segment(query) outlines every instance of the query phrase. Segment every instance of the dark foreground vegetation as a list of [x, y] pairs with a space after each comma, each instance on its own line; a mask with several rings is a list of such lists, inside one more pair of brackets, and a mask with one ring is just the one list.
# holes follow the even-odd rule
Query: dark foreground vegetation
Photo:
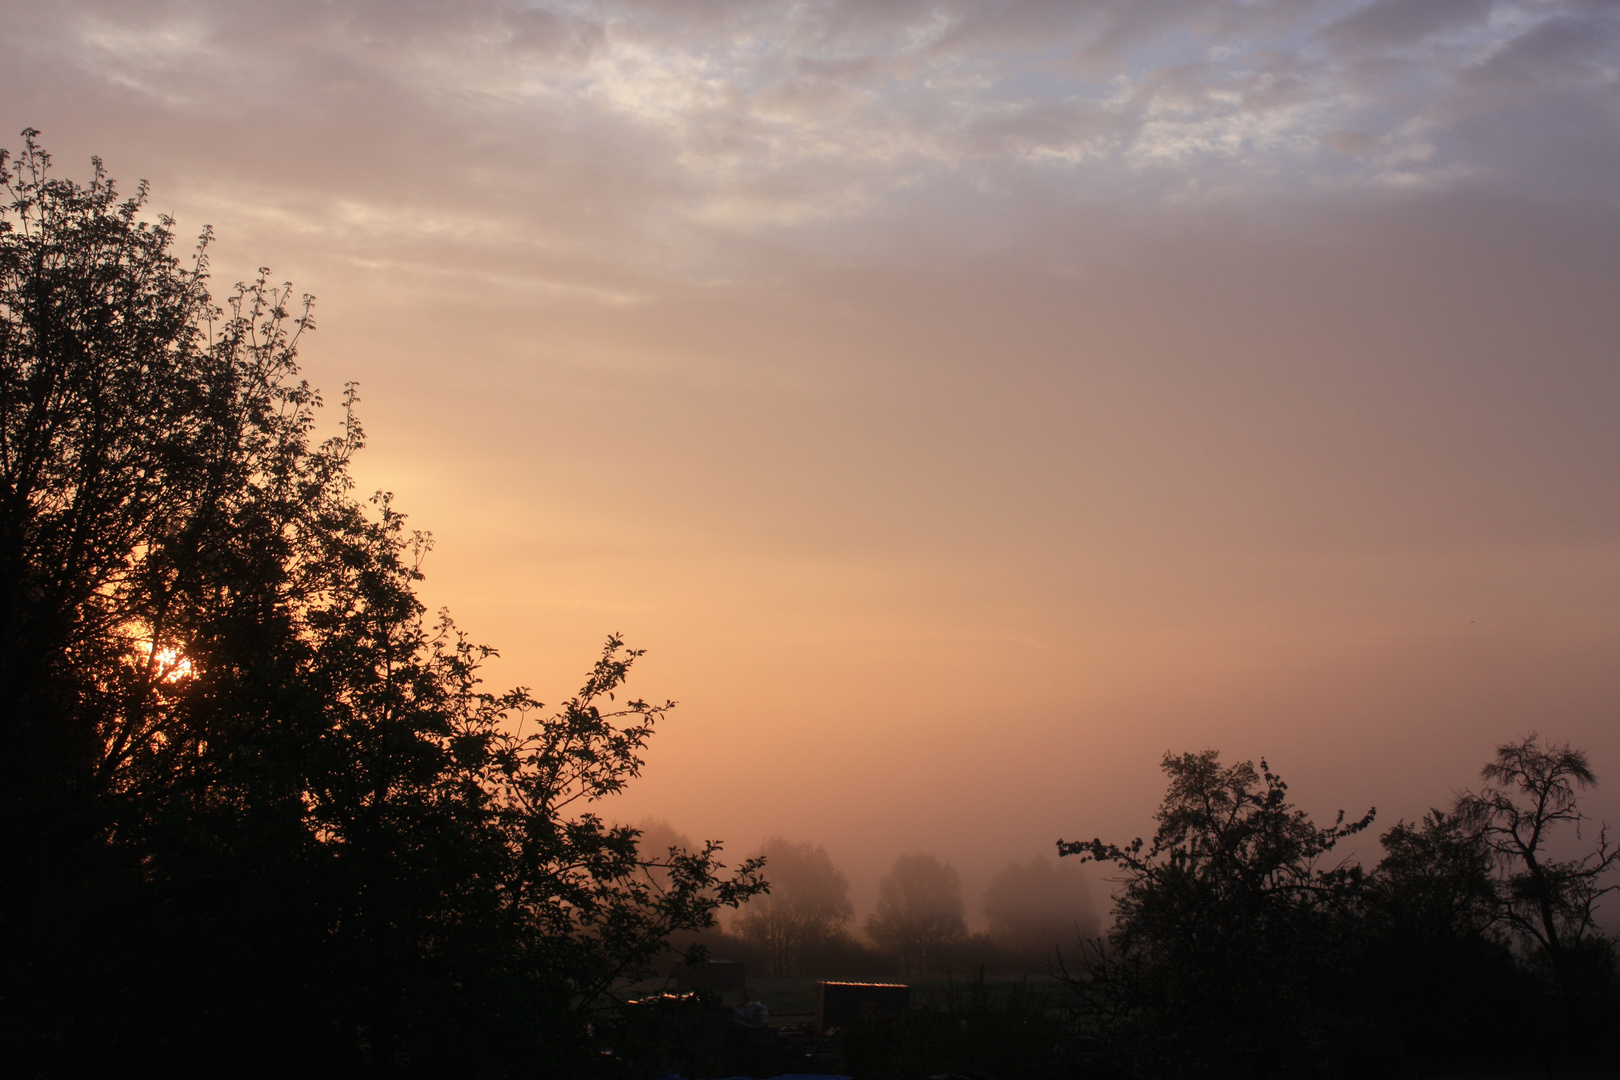
[[[954, 870], [925, 855], [897, 859], [861, 942], [842, 928], [854, 914], [824, 851], [779, 840], [766, 852], [781, 887], [767, 894], [759, 859], [726, 868], [716, 844], [664, 843], [598, 817], [597, 804], [632, 781], [663, 706], [623, 695], [637, 653], [611, 636], [576, 696], [550, 712], [522, 689], [489, 694], [477, 674], [490, 652], [424, 611], [414, 592], [428, 538], [409, 530], [387, 494], [355, 498], [348, 463], [363, 441], [348, 392], [335, 436], [319, 439], [320, 400], [294, 366], [311, 308], [261, 276], [216, 302], [207, 290], [206, 234], [189, 261], [175, 257], [170, 220], [142, 221], [145, 191], [121, 200], [99, 168], [88, 187], [56, 179], [30, 131], [20, 160], [0, 159], [8, 201], [0, 216], [0, 1076], [649, 1077], [675, 1067], [692, 1076], [818, 1068], [885, 1077], [1340, 1076], [1419, 1074], [1567, 1075], [1614, 1065], [1620, 1020], [1615, 948], [1593, 919], [1618, 858], [1601, 828], [1582, 826], [1581, 793], [1596, 780], [1583, 753], [1531, 737], [1498, 748], [1477, 792], [1382, 835], [1383, 859], [1365, 867], [1334, 854], [1374, 819], [1312, 823], [1265, 764], [1223, 765], [1214, 752], [1166, 757], [1168, 788], [1151, 842], [1059, 841], [1061, 854], [1114, 866], [1120, 884], [1109, 932], [1099, 937], [1079, 918], [1066, 945], [1019, 898], [1063, 888], [1044, 863], [1010, 867], [987, 907], [991, 933], [967, 934]], [[745, 954], [752, 969], [783, 975], [934, 978], [905, 1013], [859, 1018], [836, 1033], [744, 1023], [715, 993], [653, 994], [681, 951], [695, 962], [708, 951]], [[743, 909], [723, 933], [716, 912]]]
[[429, 621], [414, 592], [427, 537], [408, 530], [386, 494], [356, 500], [347, 469], [363, 438], [347, 394], [337, 435], [318, 440], [319, 398], [296, 374], [295, 345], [313, 326], [308, 310], [261, 277], [215, 304], [207, 289], [206, 236], [186, 263], [172, 253], [171, 221], [142, 222], [143, 191], [121, 201], [99, 167], [88, 187], [53, 178], [30, 131], [21, 158], [0, 162], [9, 199], [0, 228], [0, 866], [0, 1074], [8, 1076], [578, 1076], [599, 1068], [594, 1026], [614, 986], [648, 972], [674, 932], [699, 929], [762, 886], [756, 863], [725, 869], [714, 844], [649, 858], [638, 851], [636, 830], [603, 822], [591, 807], [637, 775], [640, 752], [666, 707], [622, 694], [636, 654], [611, 637], [577, 695], [549, 714], [522, 688], [497, 695], [481, 690], [477, 671], [490, 651], [470, 643], [444, 615]]
[[[1337, 852], [1369, 831], [1374, 815], [1319, 826], [1290, 803], [1286, 784], [1263, 763], [1223, 765], [1214, 751], [1165, 757], [1168, 785], [1152, 840], [1060, 842], [1062, 854], [1112, 865], [1118, 887], [1110, 932], [1048, 949], [1045, 965], [1026, 959], [1024, 978], [986, 978], [983, 957], [1011, 961], [1016, 956], [958, 933], [944, 960], [960, 963], [953, 978], [925, 977], [908, 1012], [858, 1021], [836, 1034], [837, 1067], [856, 1076], [920, 1078], [949, 1074], [1039, 1078], [1098, 1077], [1611, 1076], [1619, 1059], [1620, 994], [1615, 945], [1595, 924], [1597, 903], [1616, 888], [1617, 854], [1601, 826], [1584, 818], [1580, 793], [1596, 781], [1584, 752], [1529, 736], [1500, 747], [1482, 771], [1483, 786], [1416, 822], [1400, 822], [1382, 834], [1382, 858], [1366, 866]], [[853, 943], [834, 926], [823, 926], [821, 944], [802, 943], [805, 970], [827, 977], [896, 977], [905, 959]], [[733, 922], [740, 935], [704, 935], [715, 954], [767, 961], [747, 917]], [[745, 1059], [688, 1062], [693, 1075], [727, 1075]]]
[[1074, 992], [1076, 1031], [1122, 1066], [1150, 1074], [1215, 1073], [1249, 1076], [1343, 1076], [1393, 1072], [1549, 1075], [1613, 1066], [1620, 1019], [1615, 947], [1593, 921], [1618, 857], [1601, 826], [1581, 840], [1580, 791], [1596, 781], [1583, 752], [1530, 737], [1502, 746], [1482, 771], [1486, 785], [1416, 823], [1399, 822], [1382, 836], [1384, 858], [1371, 868], [1331, 857], [1340, 842], [1369, 828], [1374, 814], [1322, 827], [1290, 804], [1285, 783], [1263, 763], [1223, 766], [1214, 752], [1165, 757], [1168, 786], [1151, 843], [1059, 842], [1063, 853], [1114, 864], [1121, 876], [1113, 929], [1104, 939], [1083, 944], [1063, 975]]

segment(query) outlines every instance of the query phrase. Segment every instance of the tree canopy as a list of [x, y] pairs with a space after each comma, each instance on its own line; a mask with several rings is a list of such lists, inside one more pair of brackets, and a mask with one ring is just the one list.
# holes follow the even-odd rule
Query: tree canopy
[[585, 1021], [617, 983], [644, 973], [675, 931], [701, 928], [763, 887], [756, 861], [726, 872], [714, 843], [646, 857], [635, 829], [603, 820], [597, 805], [638, 775], [646, 743], [670, 706], [622, 694], [638, 652], [611, 635], [576, 695], [549, 713], [526, 690], [484, 691], [478, 671], [494, 650], [471, 642], [443, 612], [429, 618], [415, 592], [431, 539], [410, 529], [388, 493], [357, 499], [348, 465], [365, 441], [349, 386], [335, 435], [320, 439], [321, 396], [297, 375], [298, 341], [313, 330], [312, 301], [261, 275], [215, 302], [209, 290], [207, 230], [187, 259], [174, 254], [174, 221], [145, 216], [146, 186], [122, 198], [98, 161], [88, 186], [57, 178], [31, 130], [20, 157], [0, 161], [0, 492], [0, 772], [7, 796], [0, 811], [0, 1040], [22, 1074], [62, 1074], [115, 1064], [127, 1075], [214, 1064], [240, 1073], [320, 1075], [503, 1075], [517, 1065], [574, 1076], [592, 1060]]
[[1597, 783], [1586, 753], [1567, 744], [1542, 746], [1538, 735], [1533, 734], [1500, 746], [1480, 772], [1487, 785], [1459, 797], [1457, 812], [1490, 853], [1502, 874], [1501, 911], [1507, 925], [1546, 955], [1563, 989], [1573, 992], [1576, 960], [1573, 955], [1595, 931], [1595, 911], [1602, 896], [1620, 889], [1620, 884], [1604, 881], [1620, 860], [1620, 850], [1608, 840], [1606, 825], [1599, 828], [1593, 848], [1577, 858], [1558, 859], [1553, 852], [1564, 831], [1578, 836], [1588, 819], [1581, 806], [1580, 792]]
[[850, 901], [848, 878], [835, 867], [824, 846], [807, 842], [795, 842], [772, 836], [762, 846], [761, 857], [772, 870], [769, 891], [752, 898], [733, 920], [735, 933], [769, 952], [773, 974], [802, 974], [807, 957], [840, 937], [854, 912]]
[[897, 856], [889, 873], [880, 880], [876, 910], [866, 923], [867, 934], [883, 949], [900, 957], [903, 972], [922, 974], [941, 970], [945, 952], [967, 937], [960, 879], [955, 869], [929, 853]]
[[[1114, 924], [1105, 937], [1088, 943], [1065, 970], [1087, 1031], [1162, 1071], [1209, 1070], [1236, 1075], [1359, 1075], [1418, 1064], [1439, 1069], [1568, 1067], [1604, 1061], [1620, 1016], [1612, 941], [1597, 931], [1593, 914], [1616, 861], [1601, 828], [1584, 857], [1553, 860], [1546, 854], [1553, 830], [1583, 821], [1578, 792], [1595, 781], [1584, 754], [1567, 746], [1544, 747], [1534, 735], [1500, 747], [1482, 775], [1491, 783], [1415, 823], [1399, 822], [1381, 837], [1385, 856], [1370, 871], [1334, 849], [1372, 824], [1373, 814], [1320, 826], [1289, 802], [1286, 784], [1263, 761], [1225, 766], [1214, 751], [1165, 756], [1167, 785], [1152, 842], [1058, 841], [1060, 853], [1111, 864], [1119, 871]], [[1533, 1039], [1503, 1036], [1533, 1030]]]
[[1123, 846], [1099, 840], [1058, 842], [1060, 854], [1114, 864], [1121, 872], [1115, 924], [1106, 942], [1095, 942], [1083, 957], [1087, 976], [1074, 983], [1085, 1008], [1135, 1038], [1171, 1037], [1184, 1051], [1252, 1069], [1272, 1060], [1279, 1068], [1310, 1055], [1313, 1032], [1311, 985], [1336, 959], [1335, 915], [1363, 880], [1360, 866], [1326, 859], [1340, 841], [1367, 828], [1374, 813], [1320, 827], [1288, 801], [1286, 783], [1263, 762], [1222, 765], [1215, 751], [1165, 756], [1162, 767], [1169, 781], [1151, 845], [1139, 838]]

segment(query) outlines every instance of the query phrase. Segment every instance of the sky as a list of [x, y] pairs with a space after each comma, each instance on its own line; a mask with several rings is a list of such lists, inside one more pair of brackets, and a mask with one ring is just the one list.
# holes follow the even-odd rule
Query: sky
[[0, 146], [37, 127], [61, 174], [85, 179], [94, 153], [128, 191], [142, 177], [183, 236], [212, 225], [219, 287], [263, 267], [319, 298], [304, 371], [332, 400], [355, 379], [370, 444], [355, 468], [363, 489], [385, 488], [436, 541], [422, 597], [502, 652], [488, 678], [555, 702], [573, 691], [609, 632], [646, 651], [631, 688], [678, 702], [613, 816], [663, 818], [740, 856], [771, 834], [825, 843], [865, 910], [895, 855], [930, 850], [961, 869], [970, 904], [993, 872], [1069, 839], [1149, 833], [1164, 752], [1216, 748], [1229, 760], [1266, 758], [1318, 818], [1378, 806], [1379, 829], [1450, 801], [1500, 742], [1533, 731], [1588, 748], [1600, 780], [1591, 809], [1620, 823], [1620, 4], [1609, 0], [769, 0], [94, 2], [0, 3]]

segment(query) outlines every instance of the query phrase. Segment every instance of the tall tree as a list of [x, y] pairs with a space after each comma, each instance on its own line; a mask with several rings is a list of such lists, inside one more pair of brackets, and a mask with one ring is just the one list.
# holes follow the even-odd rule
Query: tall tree
[[1169, 781], [1150, 846], [1139, 838], [1124, 847], [1099, 840], [1058, 842], [1060, 854], [1111, 863], [1121, 871], [1115, 923], [1105, 942], [1085, 949], [1082, 971], [1071, 981], [1083, 1009], [1106, 1034], [1125, 1043], [1149, 1041], [1175, 1053], [1261, 1071], [1288, 1070], [1310, 1055], [1320, 1034], [1313, 984], [1337, 967], [1335, 926], [1340, 908], [1358, 888], [1363, 877], [1360, 866], [1326, 860], [1340, 841], [1367, 828], [1374, 815], [1321, 827], [1288, 801], [1286, 784], [1263, 762], [1222, 766], [1215, 751], [1166, 756], [1162, 765]]
[[1380, 838], [1386, 855], [1368, 875], [1355, 905], [1344, 911], [1347, 962], [1330, 998], [1341, 1013], [1367, 1018], [1382, 1032], [1398, 1039], [1409, 1059], [1429, 1068], [1490, 1070], [1534, 1064], [1519, 1046], [1505, 1045], [1500, 1033], [1541, 1014], [1544, 997], [1518, 967], [1503, 929], [1490, 850], [1479, 835], [1455, 814], [1434, 810], [1416, 823], [1399, 822]]
[[1620, 862], [1620, 849], [1608, 842], [1606, 825], [1600, 825], [1593, 847], [1577, 859], [1558, 859], [1553, 851], [1567, 833], [1578, 839], [1588, 818], [1581, 806], [1580, 793], [1597, 782], [1585, 752], [1565, 744], [1542, 746], [1535, 733], [1498, 747], [1495, 758], [1481, 769], [1486, 783], [1478, 792], [1464, 792], [1457, 801], [1457, 814], [1480, 836], [1496, 860], [1504, 915], [1517, 934], [1546, 957], [1565, 996], [1577, 993], [1577, 954], [1579, 949], [1597, 947], [1608, 957], [1596, 929], [1595, 913], [1603, 896], [1620, 889], [1620, 882], [1607, 880]]
[[145, 187], [121, 200], [98, 162], [88, 187], [54, 177], [32, 131], [16, 164], [0, 153], [8, 204], [0, 212], [0, 699], [0, 935], [0, 1045], [18, 1075], [180, 1071], [329, 1075], [505, 1074], [516, 1068], [575, 1074], [589, 1061], [586, 1019], [618, 982], [640, 975], [676, 930], [700, 928], [762, 887], [753, 862], [725, 874], [714, 844], [651, 858], [638, 854], [636, 829], [606, 825], [592, 807], [634, 778], [663, 705], [617, 698], [638, 654], [612, 636], [578, 694], [550, 715], [523, 689], [496, 695], [480, 689], [479, 665], [494, 652], [469, 641], [445, 615], [430, 621], [414, 592], [430, 540], [408, 528], [387, 494], [356, 501], [347, 468], [364, 441], [350, 389], [337, 435], [316, 439], [321, 398], [296, 375], [298, 336], [313, 329], [309, 303], [259, 277], [215, 305], [207, 289], [206, 233], [189, 261], [173, 255], [173, 221], [144, 219]]
[[810, 842], [794, 842], [774, 836], [764, 842], [761, 855], [770, 877], [769, 891], [750, 900], [732, 922], [735, 933], [770, 952], [773, 973], [780, 975], [802, 973], [807, 958], [843, 933], [843, 928], [853, 916], [847, 877], [836, 869], [824, 847]]
[[1377, 923], [1398, 928], [1407, 936], [1437, 941], [1491, 935], [1502, 919], [1492, 874], [1492, 850], [1460, 815], [1432, 809], [1419, 823], [1399, 822], [1380, 838], [1386, 854], [1367, 880], [1361, 902]]
[[942, 969], [951, 948], [967, 938], [959, 875], [954, 868], [928, 853], [898, 856], [888, 874], [879, 882], [879, 895], [875, 913], [866, 921], [867, 934], [883, 949], [899, 957], [905, 974], [923, 974]]

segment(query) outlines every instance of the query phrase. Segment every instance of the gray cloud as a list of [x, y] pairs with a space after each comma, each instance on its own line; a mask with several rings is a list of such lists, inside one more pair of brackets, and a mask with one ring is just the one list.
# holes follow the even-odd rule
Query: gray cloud
[[[381, 229], [396, 250], [404, 237], [478, 239], [499, 250], [518, 235], [560, 258], [690, 262], [710, 240], [871, 218], [905, 206], [919, 183], [969, 177], [980, 201], [1033, 184], [1081, 199], [1125, 199], [1148, 209], [1168, 198], [1250, 199], [1485, 183], [1526, 194], [1554, 182], [1561, 197], [1611, 198], [1606, 178], [1585, 171], [1616, 131], [1613, 70], [1620, 57], [1613, 5], [1473, 0], [1375, 0], [1371, 3], [1162, 0], [753, 3], [661, 2], [278, 3], [249, 6], [197, 2], [6, 4], [12, 25], [0, 81], [14, 126], [76, 111], [172, 143], [181, 156], [207, 157], [220, 182], [247, 183], [357, 236]], [[1559, 124], [1531, 129], [1515, 117], [1561, 117]]]
[[1620, 25], [1614, 18], [1583, 18], [1568, 16], [1540, 21], [1495, 49], [1484, 61], [1461, 72], [1462, 81], [1470, 87], [1503, 87], [1519, 93], [1575, 87], [1597, 91], [1616, 85], [1614, 63], [1620, 53], [1616, 48]]
[[1477, 26], [1487, 18], [1495, 0], [1376, 0], [1331, 23], [1323, 34], [1336, 45], [1366, 49], [1381, 49], [1411, 45], [1432, 34]]

